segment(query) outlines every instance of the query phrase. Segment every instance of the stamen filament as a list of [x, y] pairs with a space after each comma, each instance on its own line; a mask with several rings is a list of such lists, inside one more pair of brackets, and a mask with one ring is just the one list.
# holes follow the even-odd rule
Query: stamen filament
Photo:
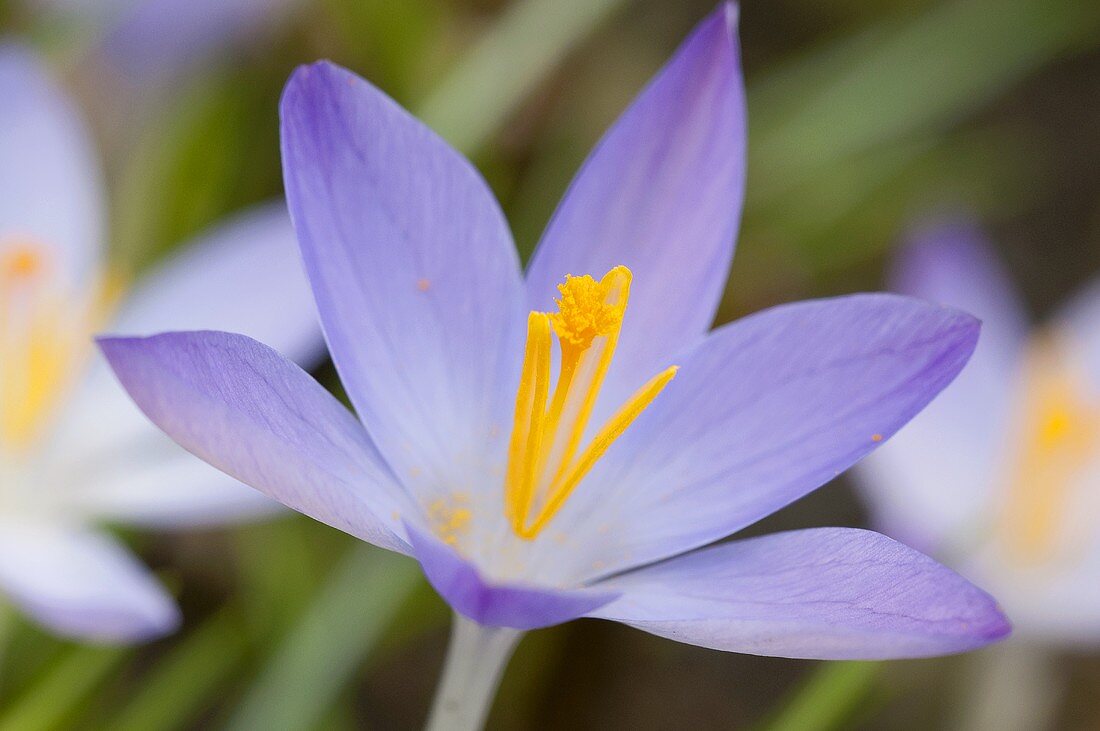
[[608, 449], [652, 402], [676, 375], [679, 366], [672, 366], [651, 379], [630, 398], [597, 434], [564, 480], [554, 488], [550, 497], [532, 524], [524, 528], [520, 535], [525, 538], [534, 538], [561, 508], [583, 478]]
[[[570, 277], [560, 286], [559, 313], [530, 312], [524, 361], [516, 397], [515, 418], [509, 449], [509, 460], [505, 488], [505, 513], [516, 535], [532, 541], [553, 518], [592, 467], [674, 377], [677, 367], [668, 368], [645, 384], [610, 419], [577, 458], [587, 426], [617, 346], [630, 289], [631, 273], [626, 267], [614, 267], [598, 282], [589, 276]], [[557, 336], [560, 347], [560, 370], [553, 394], [549, 397], [551, 332]]]
[[515, 422], [510, 446], [508, 482], [513, 487], [506, 492], [507, 503], [506, 510], [516, 530], [521, 527], [533, 493], [535, 476], [536, 460], [529, 457], [539, 454], [541, 447], [549, 382], [550, 351], [551, 339], [549, 318], [545, 313], [531, 312], [528, 321], [528, 334], [522, 373], [516, 401]]

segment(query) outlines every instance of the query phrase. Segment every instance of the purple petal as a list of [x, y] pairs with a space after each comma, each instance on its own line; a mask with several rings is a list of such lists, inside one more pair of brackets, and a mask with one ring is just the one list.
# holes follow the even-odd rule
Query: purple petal
[[100, 167], [91, 138], [79, 111], [55, 83], [44, 66], [29, 50], [9, 43], [0, 44], [0, 154], [0, 255], [9, 244], [28, 241], [45, 247], [52, 260], [47, 263], [70, 285], [82, 282], [98, 267], [105, 230], [105, 204]]
[[464, 478], [456, 472], [504, 448], [507, 426], [495, 417], [508, 413], [509, 386], [518, 376], [524, 330], [523, 294], [517, 258], [504, 218], [481, 177], [467, 161], [380, 91], [345, 69], [323, 62], [298, 69], [285, 90], [281, 107], [284, 175], [289, 204], [333, 359], [357, 413], [398, 475], [410, 484], [445, 485]]
[[623, 387], [636, 385], [654, 374], [662, 359], [701, 338], [710, 326], [726, 282], [743, 202], [745, 171], [745, 101], [736, 34], [737, 8], [724, 3], [693, 32], [677, 53], [598, 144], [566, 194], [530, 264], [527, 278], [528, 300], [532, 309], [552, 310], [557, 285], [568, 273], [601, 275], [615, 265], [627, 265], [633, 272], [628, 320], [645, 326], [624, 328], [611, 373]]
[[172, 632], [179, 625], [179, 612], [174, 603], [155, 579], [127, 550], [105, 533], [36, 524], [5, 522], [0, 528], [0, 585], [9, 598], [36, 620], [53, 632], [68, 637], [101, 642], [141, 642]]
[[975, 223], [962, 219], [929, 221], [915, 230], [896, 264], [893, 280], [900, 291], [971, 312], [984, 321], [977, 350], [962, 374], [944, 393], [887, 445], [858, 467], [859, 483], [869, 502], [877, 525], [886, 532], [929, 551], [939, 550], [947, 540], [958, 539], [965, 527], [983, 519], [1006, 457], [1004, 453], [1011, 410], [1015, 406], [1018, 371], [1028, 327], [1024, 308], [996, 254]]
[[880, 534], [856, 529], [824, 528], [789, 532], [724, 544], [626, 574], [596, 585], [622, 593], [622, 597], [589, 615], [619, 621], [660, 636], [720, 650], [772, 656], [825, 659], [881, 659], [931, 656], [967, 651], [1006, 637], [1011, 627], [991, 597], [934, 560]]
[[147, 338], [104, 338], [98, 342], [120, 381], [144, 413], [181, 446], [228, 474], [296, 510], [371, 543], [400, 552], [409, 550], [397, 532], [402, 529], [394, 514], [406, 508], [403, 496], [360, 424], [342, 405], [301, 369], [272, 350], [244, 336], [215, 332], [168, 333]]
[[615, 592], [583, 589], [565, 590], [506, 583], [490, 583], [475, 568], [450, 547], [428, 534], [407, 525], [406, 529], [415, 556], [420, 562], [428, 580], [445, 601], [456, 611], [474, 621], [484, 625], [511, 627], [526, 630], [550, 626], [574, 619], [593, 611], [615, 598]]
[[605, 573], [659, 559], [720, 539], [768, 515], [832, 479], [875, 448], [921, 410], [959, 372], [974, 348], [980, 325], [968, 314], [894, 295], [872, 294], [797, 303], [769, 309], [721, 328], [683, 359], [677, 377], [611, 450], [565, 506], [558, 527], [598, 559]]

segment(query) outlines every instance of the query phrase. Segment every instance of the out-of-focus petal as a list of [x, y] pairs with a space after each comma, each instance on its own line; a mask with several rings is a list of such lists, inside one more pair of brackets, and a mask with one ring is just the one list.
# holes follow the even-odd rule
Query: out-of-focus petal
[[126, 549], [105, 533], [22, 521], [18, 523], [4, 522], [0, 527], [0, 586], [8, 597], [37, 621], [55, 633], [80, 639], [104, 642], [135, 642], [149, 640], [173, 631], [179, 624], [179, 613], [174, 603], [155, 579]]
[[741, 213], [745, 175], [745, 103], [736, 30], [737, 8], [724, 3], [693, 32], [674, 57], [601, 140], [569, 189], [531, 261], [527, 277], [530, 308], [553, 311], [557, 284], [568, 274], [602, 274], [617, 265], [625, 265], [633, 271], [628, 321], [645, 324], [636, 328], [624, 327], [609, 377], [608, 394], [615, 402], [623, 390], [647, 380], [663, 359], [700, 339], [710, 326], [726, 282]]
[[[1024, 505], [1034, 507], [1037, 512], [1020, 514], [1025, 507], [1008, 502], [1023, 496], [1011, 491], [1000, 493], [1001, 501], [985, 515], [984, 530], [970, 531], [969, 538], [979, 545], [971, 546], [965, 556], [957, 559], [960, 569], [994, 594], [1010, 616], [1019, 636], [1074, 651], [1100, 647], [1100, 544], [1100, 533], [1097, 529], [1100, 511], [1100, 456], [1094, 454], [1091, 462], [1082, 466], [1065, 484], [1049, 481], [1028, 485], [1036, 494], [1024, 498]], [[1028, 526], [1028, 517], [1037, 522]]]
[[398, 517], [406, 507], [403, 496], [363, 428], [341, 404], [297, 366], [265, 346], [244, 336], [215, 332], [170, 333], [146, 338], [104, 338], [98, 342], [120, 381], [144, 413], [181, 446], [221, 470], [298, 511], [369, 542], [405, 553], [408, 547], [396, 531], [401, 529]]
[[99, 45], [104, 54], [128, 75], [139, 80], [171, 74], [235, 45], [243, 45], [276, 26], [299, 0], [139, 0], [129, 3], [111, 16]]
[[282, 201], [251, 208], [222, 222], [141, 279], [124, 302], [110, 330], [123, 335], [147, 335], [168, 331], [214, 329], [246, 335], [267, 345], [305, 367], [323, 356], [324, 347], [316, 310], [298, 250], [296, 235]]
[[357, 413], [400, 478], [415, 489], [479, 490], [486, 487], [484, 458], [501, 460], [509, 426], [499, 418], [509, 413], [520, 363], [524, 329], [523, 293], [517, 256], [502, 214], [482, 178], [466, 160], [384, 94], [347, 70], [323, 62], [298, 69], [285, 90], [281, 107], [284, 176], [288, 200], [332, 356]]
[[1100, 574], [1100, 551], [1095, 543], [1087, 548], [1091, 551], [1067, 566], [1044, 562], [1029, 565], [1018, 560], [1006, 563], [1004, 556], [984, 551], [968, 563], [965, 569], [968, 574], [980, 578], [984, 586], [995, 594], [1010, 615], [1018, 635], [1072, 651], [1093, 650], [1100, 646], [1100, 583], [1095, 580]]
[[105, 228], [105, 210], [100, 167], [90, 135], [78, 110], [55, 83], [41, 63], [28, 49], [9, 43], [0, 44], [0, 144], [0, 254], [9, 246], [28, 243], [45, 248], [51, 266], [66, 284], [83, 283], [99, 263]]
[[1052, 323], [1055, 334], [1065, 337], [1064, 345], [1070, 350], [1069, 355], [1079, 363], [1088, 379], [1092, 395], [1100, 397], [1100, 280], [1094, 280], [1071, 298], [1055, 316]]
[[581, 617], [615, 598], [615, 592], [586, 589], [566, 590], [487, 581], [472, 564], [468, 563], [450, 547], [433, 537], [408, 525], [407, 532], [415, 556], [420, 562], [428, 580], [445, 601], [456, 611], [480, 624], [527, 630], [550, 626]]
[[745, 318], [719, 329], [683, 359], [676, 378], [615, 445], [580, 487], [548, 530], [561, 533], [592, 566], [577, 567], [581, 575], [610, 572], [670, 556], [724, 537], [768, 515], [837, 476], [892, 435], [927, 404], [962, 369], [977, 340], [979, 323], [967, 314], [896, 295], [869, 294], [783, 305]]
[[614, 620], [675, 640], [722, 650], [774, 656], [825, 659], [881, 659], [930, 656], [971, 650], [1007, 636], [1011, 628], [992, 598], [954, 572], [919, 553], [880, 534], [856, 529], [826, 528], [783, 533], [719, 545], [614, 578], [596, 586], [622, 593], [620, 598], [589, 615]]
[[994, 480], [1004, 479], [1005, 451], [1011, 411], [1019, 403], [1016, 388], [1027, 323], [1024, 308], [997, 256], [974, 223], [959, 219], [931, 222], [917, 228], [895, 264], [893, 287], [904, 293], [962, 309], [982, 320], [982, 334], [975, 354], [959, 378], [882, 449], [860, 465], [856, 473], [879, 527], [889, 534], [932, 552], [963, 537], [964, 528], [987, 519]]
[[893, 291], [963, 310], [983, 320], [982, 349], [1002, 353], [1001, 362], [1013, 360], [1027, 335], [1029, 327], [1026, 309], [997, 253], [975, 221], [959, 217], [928, 220], [914, 227], [892, 267], [889, 284]]
[[163, 435], [150, 428], [146, 438], [134, 441], [124, 453], [105, 453], [99, 461], [70, 465], [55, 484], [64, 485], [68, 492], [64, 502], [66, 509], [91, 519], [160, 528], [211, 526], [268, 516], [282, 509], [281, 505], [260, 492], [246, 486], [183, 450]]
[[[139, 281], [134, 290], [124, 301], [110, 331], [117, 334], [145, 335], [172, 330], [220, 330], [244, 334], [266, 344], [308, 368], [324, 355], [324, 344], [311, 293], [301, 263], [294, 231], [282, 202], [255, 207], [233, 217], [202, 236]], [[60, 466], [81, 471], [101, 465], [105, 455], [146, 467], [149, 455], [170, 455], [155, 431], [114, 379], [105, 363], [97, 359], [60, 417], [54, 443]], [[110, 482], [108, 501], [121, 509], [121, 487], [128, 484], [140, 490], [134, 496], [136, 512], [145, 512], [155, 487], [130, 479]], [[209, 499], [220, 502], [213, 485], [227, 482], [208, 469], [204, 482], [206, 489], [196, 486], [194, 509], [204, 511]], [[224, 500], [237, 505], [250, 490], [230, 488]], [[263, 501], [246, 498], [259, 506]]]

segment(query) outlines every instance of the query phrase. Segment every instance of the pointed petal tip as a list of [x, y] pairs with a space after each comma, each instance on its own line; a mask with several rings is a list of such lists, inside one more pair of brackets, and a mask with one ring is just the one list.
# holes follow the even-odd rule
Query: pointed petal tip
[[78, 641], [106, 645], [133, 645], [154, 642], [177, 632], [182, 624], [182, 612], [173, 600], [165, 596], [163, 601], [129, 612], [104, 612], [84, 611], [81, 617], [74, 617], [68, 610], [48, 607], [33, 608], [29, 610], [33, 618], [58, 636]]
[[151, 642], [175, 633], [182, 626], [183, 615], [177, 604], [166, 597], [164, 603], [154, 607], [150, 607], [143, 615], [135, 615], [132, 625], [103, 638], [108, 641], [122, 644]]
[[731, 36], [736, 36], [738, 31], [740, 20], [740, 4], [733, 0], [727, 0], [720, 5], [719, 12], [723, 13], [727, 26], [729, 32]]
[[1001, 641], [1009, 638], [1012, 634], [1014, 630], [1011, 622], [1001, 609], [1000, 606], [995, 604], [994, 611], [994, 615], [991, 619], [982, 636], [986, 643], [991, 643]]
[[720, 55], [732, 54], [735, 65], [739, 71], [739, 40], [740, 6], [735, 2], [728, 1], [722, 3], [699, 23], [695, 33], [708, 38], [711, 45]]
[[934, 654], [944, 655], [970, 652], [1007, 639], [1013, 632], [1012, 624], [1003, 611], [996, 599], [980, 588], [968, 582], [969, 591], [977, 598], [973, 601], [977, 607], [969, 621], [957, 632], [953, 634], [953, 641], [945, 639], [947, 643], [941, 651]]
[[135, 348], [140, 347], [142, 342], [155, 339], [161, 335], [141, 336], [125, 336], [109, 334], [102, 334], [94, 337], [94, 342], [113, 369], [117, 372], [120, 361], [128, 352], [132, 352]]
[[0, 533], [0, 580], [5, 597], [37, 623], [55, 635], [80, 641], [109, 644], [130, 644], [150, 641], [173, 632], [181, 623], [180, 611], [173, 598], [126, 547], [107, 533], [49, 522], [21, 519], [6, 522]]
[[942, 656], [971, 651], [1006, 638], [1012, 629], [994, 598], [953, 570], [880, 533], [861, 529], [819, 528], [773, 534], [724, 543], [616, 576], [594, 586], [619, 591], [624, 599], [593, 612], [592, 616], [618, 621], [664, 637], [724, 651], [797, 658], [832, 660], [878, 660]]
[[285, 119], [286, 115], [300, 99], [319, 92], [321, 85], [325, 82], [331, 83], [340, 79], [350, 84], [356, 81], [363, 81], [360, 77], [347, 69], [326, 59], [320, 59], [314, 62], [297, 66], [291, 74], [284, 87], [280, 102], [280, 108], [281, 116]]
[[992, 246], [982, 225], [975, 216], [956, 210], [929, 213], [913, 221], [905, 231], [901, 257], [939, 257], [963, 254], [969, 257], [983, 256], [994, 257]]

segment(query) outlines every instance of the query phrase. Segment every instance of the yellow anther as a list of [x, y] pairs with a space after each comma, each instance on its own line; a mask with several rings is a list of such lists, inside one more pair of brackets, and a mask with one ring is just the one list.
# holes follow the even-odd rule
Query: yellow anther
[[96, 286], [76, 292], [66, 289], [49, 274], [45, 247], [20, 241], [0, 247], [0, 405], [0, 451], [19, 452], [25, 450], [40, 437], [66, 391], [72, 385], [84, 356], [90, 355], [92, 334], [102, 325], [118, 300], [122, 286], [119, 277], [106, 277]]
[[1100, 406], [1088, 397], [1080, 375], [1073, 371], [1062, 346], [1055, 338], [1047, 336], [1037, 340], [1030, 351], [1026, 367], [1022, 430], [1017, 434], [1016, 460], [1011, 477], [1010, 489], [1003, 516], [1007, 546], [1019, 560], [1037, 561], [1043, 559], [1053, 550], [1059, 524], [1068, 508], [1070, 486], [1083, 468], [1100, 453]]
[[0, 257], [0, 281], [10, 283], [34, 279], [44, 272], [46, 265], [46, 258], [41, 246], [28, 242], [18, 241], [14, 245], [0, 246], [4, 250]]
[[555, 333], [564, 345], [581, 349], [587, 349], [597, 337], [610, 335], [620, 327], [625, 309], [625, 298], [620, 301], [610, 301], [612, 289], [624, 274], [629, 278], [629, 271], [624, 267], [618, 267], [598, 282], [590, 275], [577, 276], [567, 275], [564, 283], [557, 285], [561, 296], [556, 302], [560, 311], [549, 316]]
[[[553, 519], [590, 469], [675, 376], [676, 368], [670, 367], [649, 381], [607, 422], [578, 457], [583, 436], [616, 347], [629, 294], [631, 274], [627, 267], [616, 267], [598, 281], [587, 275], [580, 277], [568, 276], [560, 287], [559, 313], [530, 312], [524, 361], [517, 396], [505, 486], [505, 512], [516, 535], [531, 541]], [[550, 371], [552, 339], [557, 335], [560, 351], [560, 370], [551, 396]]]

